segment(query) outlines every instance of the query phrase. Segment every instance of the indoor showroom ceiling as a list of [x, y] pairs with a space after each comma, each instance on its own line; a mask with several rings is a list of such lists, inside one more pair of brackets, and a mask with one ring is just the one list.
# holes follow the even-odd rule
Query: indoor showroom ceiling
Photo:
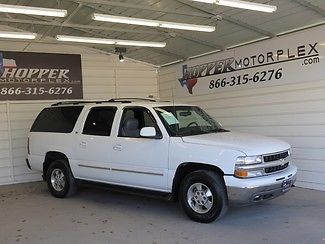
[[[201, 54], [223, 50], [247, 43], [274, 37], [298, 30], [325, 24], [325, 0], [249, 0], [252, 2], [273, 5], [277, 6], [277, 11], [270, 13], [261, 12], [187, 0], [58, 0], [46, 1], [42, 0], [10, 0], [1, 2], [1, 4], [20, 5], [38, 7], [63, 9], [67, 10], [67, 15], [62, 18], [9, 13], [0, 13], [0, 29], [8, 31], [25, 31], [37, 33], [37, 38], [31, 42], [54, 43], [57, 35], [66, 35], [112, 39], [158, 42], [166, 42], [166, 47], [137, 47], [127, 46], [125, 56], [130, 58], [159, 66], [173, 62], [190, 58]], [[98, 21], [93, 20], [93, 13], [137, 18], [200, 25], [215, 26], [215, 31], [211, 32], [172, 29]], [[95, 48], [108, 53], [114, 53], [116, 45], [92, 44], [78, 43], [88, 47]]]

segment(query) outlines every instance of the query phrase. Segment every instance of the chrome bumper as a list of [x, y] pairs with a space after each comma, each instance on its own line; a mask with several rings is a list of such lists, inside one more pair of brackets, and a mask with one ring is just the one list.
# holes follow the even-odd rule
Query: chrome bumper
[[240, 179], [230, 176], [225, 177], [229, 202], [232, 205], [247, 205], [267, 200], [272, 199], [281, 195], [289, 191], [292, 187], [296, 180], [297, 168], [291, 164], [288, 169], [283, 172], [267, 176], [260, 177], [248, 179]]

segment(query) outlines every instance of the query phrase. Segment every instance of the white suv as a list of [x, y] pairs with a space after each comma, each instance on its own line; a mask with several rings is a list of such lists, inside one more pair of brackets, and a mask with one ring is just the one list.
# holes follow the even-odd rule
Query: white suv
[[206, 223], [213, 221], [225, 213], [229, 203], [240, 204], [248, 204], [274, 198], [288, 191], [295, 181], [297, 169], [291, 162], [290, 147], [287, 143], [275, 139], [254, 135], [232, 132], [224, 129], [204, 111], [196, 106], [143, 99], [114, 99], [106, 101], [61, 102], [44, 109], [37, 117], [29, 133], [28, 156], [27, 164], [30, 168], [43, 172], [43, 179], [47, 181], [49, 191], [56, 197], [65, 197], [73, 193], [78, 182], [88, 181], [108, 184], [112, 186], [122, 186], [132, 190], [139, 189], [166, 194], [172, 199], [179, 200], [186, 214], [193, 220]]

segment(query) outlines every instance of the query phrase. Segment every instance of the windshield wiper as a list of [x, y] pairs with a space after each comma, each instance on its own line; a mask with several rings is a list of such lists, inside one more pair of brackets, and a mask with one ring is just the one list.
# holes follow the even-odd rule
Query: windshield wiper
[[211, 130], [211, 132], [230, 132], [230, 130], [227, 130], [222, 128], [219, 128]]

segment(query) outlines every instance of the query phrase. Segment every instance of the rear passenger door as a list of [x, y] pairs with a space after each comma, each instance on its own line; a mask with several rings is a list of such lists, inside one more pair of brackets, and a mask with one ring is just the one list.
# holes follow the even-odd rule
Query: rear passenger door
[[77, 166], [78, 170], [77, 177], [82, 179], [91, 180], [102, 181], [107, 182], [109, 179], [110, 170], [111, 156], [108, 149], [112, 147], [111, 131], [114, 121], [115, 116], [117, 109], [116, 107], [104, 107], [99, 107], [91, 108], [84, 123], [82, 131], [79, 138], [79, 150], [78, 157], [79, 157]]

